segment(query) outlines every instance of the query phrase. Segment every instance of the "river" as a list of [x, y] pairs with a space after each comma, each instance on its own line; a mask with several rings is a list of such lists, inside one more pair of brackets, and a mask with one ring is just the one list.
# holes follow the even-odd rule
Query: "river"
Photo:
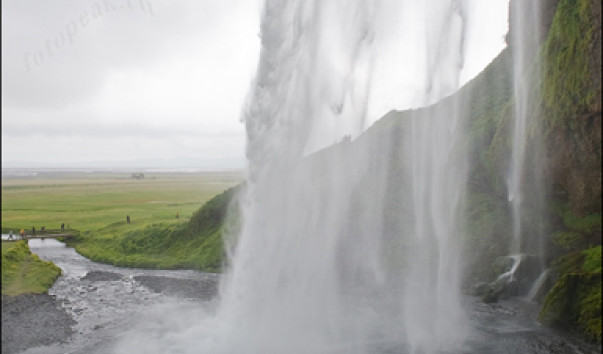
[[34, 354], [82, 353], [101, 354], [114, 353], [114, 347], [143, 314], [160, 309], [189, 307], [198, 311], [209, 311], [216, 306], [210, 301], [216, 293], [219, 275], [190, 270], [153, 270], [122, 268], [90, 261], [62, 243], [53, 239], [28, 240], [30, 249], [42, 259], [52, 262], [62, 269], [62, 275], [50, 289], [49, 294], [55, 296], [61, 302], [62, 306], [76, 322], [72, 338], [66, 343], [27, 349], [21, 353]]
[[[75, 321], [73, 336], [65, 343], [54, 344], [25, 350], [20, 354], [44, 354], [77, 353], [106, 354], [124, 352], [123, 343], [133, 342], [128, 336], [136, 335], [146, 339], [137, 350], [149, 348], [143, 352], [165, 352], [164, 341], [192, 341], [185, 333], [187, 327], [194, 325], [194, 321], [211, 316], [215, 308], [219, 275], [189, 270], [170, 271], [121, 268], [92, 262], [56, 240], [29, 240], [30, 249], [42, 259], [51, 261], [63, 270], [63, 274], [48, 292], [61, 302], [62, 306]], [[535, 319], [539, 305], [522, 299], [515, 299], [491, 305], [482, 303], [478, 298], [466, 297], [463, 302], [469, 316], [471, 332], [461, 353], [489, 353], [588, 354], [601, 353], [601, 348], [564, 333], [540, 326]], [[374, 344], [370, 353], [405, 353], [405, 349], [397, 344], [384, 341]], [[197, 352], [192, 344], [185, 351], [174, 349], [174, 353]], [[181, 338], [173, 335], [179, 332], [183, 333]]]

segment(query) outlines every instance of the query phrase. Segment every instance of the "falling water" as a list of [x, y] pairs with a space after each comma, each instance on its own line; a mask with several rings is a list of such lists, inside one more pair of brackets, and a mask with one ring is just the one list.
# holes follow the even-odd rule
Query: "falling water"
[[[262, 50], [257, 76], [244, 117], [248, 136], [249, 179], [244, 204], [244, 221], [225, 284], [219, 316], [228, 324], [228, 337], [219, 346], [226, 352], [282, 353], [371, 352], [382, 346], [421, 354], [454, 349], [462, 343], [464, 322], [459, 297], [459, 234], [467, 166], [460, 144], [463, 132], [462, 116], [454, 99], [438, 105], [438, 109], [416, 111], [397, 137], [380, 139], [378, 148], [369, 138], [354, 144], [345, 143], [307, 156], [321, 146], [321, 141], [348, 133], [355, 136], [361, 131], [366, 112], [376, 28], [384, 3], [361, 1], [269, 1], [265, 5], [261, 28]], [[465, 15], [462, 1], [432, 1], [417, 8], [424, 18], [427, 66], [425, 77], [424, 105], [456, 91], [463, 62]], [[385, 155], [402, 150], [398, 173], [393, 173]], [[394, 213], [394, 219], [407, 221], [394, 232], [386, 221], [388, 213]], [[398, 200], [389, 194], [404, 192]]]
[[543, 287], [544, 287], [546, 282], [549, 281], [550, 274], [552, 269], [548, 268], [550, 269], [545, 269], [539, 276], [534, 283], [527, 296], [528, 301], [534, 301], [538, 296], [542, 296]]
[[[508, 173], [508, 198], [510, 203], [512, 230], [513, 236], [509, 251], [511, 255], [531, 253], [540, 259], [538, 272], [545, 268], [544, 232], [542, 228], [544, 215], [544, 184], [542, 180], [542, 172], [543, 156], [539, 139], [537, 106], [540, 101], [538, 85], [540, 70], [540, 62], [537, 58], [539, 44], [542, 39], [541, 9], [542, 1], [513, 1], [510, 5], [510, 43], [513, 56], [513, 96], [514, 106], [511, 133], [511, 158]], [[527, 227], [525, 220], [529, 220], [530, 225]], [[526, 279], [527, 282], [535, 279]]]
[[[404, 306], [404, 319], [411, 352], [434, 352], [458, 347], [464, 336], [464, 318], [459, 303], [459, 251], [465, 190], [467, 168], [466, 153], [461, 147], [464, 134], [464, 117], [456, 98], [448, 98], [435, 105], [428, 111], [419, 110], [413, 114], [411, 133], [405, 140], [409, 142], [411, 155], [405, 157], [412, 175], [413, 221], [414, 233], [408, 236], [412, 245], [404, 256], [413, 260], [408, 267], [408, 273], [403, 292]], [[466, 16], [463, 2], [434, 2], [428, 4], [426, 13], [433, 19], [438, 19], [428, 29], [427, 41], [432, 47], [428, 48], [428, 88], [426, 99], [448, 95], [458, 89], [460, 71], [464, 60], [463, 45]], [[425, 17], [425, 23], [431, 22]]]
[[[538, 66], [539, 62], [536, 57], [540, 35], [540, 1], [516, 1], [511, 3], [510, 9], [511, 27], [510, 25], [513, 57], [513, 78], [514, 110], [512, 128], [511, 161], [509, 169], [508, 186], [508, 198], [511, 205], [513, 239], [510, 250], [511, 254], [517, 254], [523, 251], [522, 246], [522, 214], [525, 201], [526, 180], [525, 176], [526, 158], [529, 137], [534, 138], [534, 134], [529, 134], [528, 129], [534, 129], [534, 109], [539, 101], [537, 89], [535, 83], [540, 70]], [[531, 198], [537, 198], [543, 194], [539, 189], [539, 185], [532, 183], [530, 189], [532, 194]], [[538, 169], [537, 164], [531, 164], [531, 169]], [[529, 171], [535, 173], [539, 171]]]
[[[368, 82], [355, 80], [360, 77], [370, 78], [365, 72], [370, 64], [370, 50], [378, 5], [372, 2], [360, 1], [269, 1], [265, 3], [261, 27], [262, 50], [256, 79], [244, 117], [247, 130], [247, 152], [249, 172], [242, 230], [236, 247], [219, 314], [231, 325], [221, 348], [224, 352], [277, 353], [319, 353], [357, 348], [365, 340], [367, 325], [358, 321], [370, 321], [370, 317], [358, 314], [362, 309], [351, 303], [357, 298], [346, 294], [344, 262], [359, 273], [367, 272], [367, 280], [379, 281], [376, 250], [378, 246], [369, 243], [364, 264], [346, 257], [346, 232], [347, 212], [356, 178], [353, 174], [353, 156], [337, 153], [313, 160], [304, 160], [304, 156], [321, 146], [317, 133], [325, 134], [324, 129], [334, 120], [349, 127], [347, 133], [358, 134], [364, 116]], [[330, 139], [347, 132], [336, 129]]]
[[[421, 47], [408, 47], [425, 57], [424, 68], [399, 68], [414, 71], [423, 78], [419, 106], [435, 105], [403, 114], [393, 112], [386, 118], [395, 123], [393, 129], [372, 128], [362, 134], [369, 103], [372, 72], [380, 38], [379, 21], [390, 14], [393, 2], [353, 0], [314, 1], [266, 0], [261, 21], [261, 52], [258, 70], [243, 115], [247, 132], [248, 177], [244, 194], [240, 197], [243, 213], [241, 230], [230, 250], [229, 268], [222, 283], [221, 300], [216, 314], [171, 343], [184, 353], [193, 349], [208, 353], [455, 353], [462, 350], [467, 326], [460, 295], [460, 244], [468, 167], [463, 106], [452, 94], [459, 88], [459, 76], [464, 64], [464, 43], [468, 22], [464, 1], [436, 0], [402, 3], [403, 18], [421, 23]], [[346, 134], [356, 138], [353, 143], [346, 140], [334, 146], [323, 148]]]

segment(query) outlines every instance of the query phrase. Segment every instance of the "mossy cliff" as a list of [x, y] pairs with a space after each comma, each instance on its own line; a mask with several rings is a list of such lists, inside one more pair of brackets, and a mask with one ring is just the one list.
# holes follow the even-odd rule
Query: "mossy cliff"
[[[526, 63], [523, 75], [528, 78], [528, 100], [532, 103], [528, 110], [528, 140], [522, 179], [524, 194], [522, 206], [522, 252], [539, 255], [539, 271], [550, 267], [552, 288], [545, 297], [540, 319], [544, 324], [583, 332], [593, 339], [601, 339], [601, 292], [600, 267], [593, 267], [601, 255], [601, 2], [593, 0], [542, 0], [540, 32], [531, 60]], [[374, 163], [366, 171], [373, 171], [384, 164], [389, 167], [385, 177], [388, 181], [396, 181], [396, 176], [404, 173], [400, 162], [407, 152], [392, 141], [402, 141], [409, 128], [410, 117], [439, 110], [453, 100], [467, 116], [465, 122], [468, 135], [465, 147], [470, 156], [469, 182], [467, 194], [467, 228], [464, 250], [466, 263], [464, 285], [491, 281], [498, 275], [494, 260], [508, 255], [512, 238], [511, 206], [508, 200], [507, 180], [512, 148], [512, 128], [515, 106], [513, 87], [513, 52], [519, 43], [509, 34], [509, 46], [479, 75], [455, 94], [430, 107], [412, 111], [391, 111], [346, 148], [355, 156], [370, 155]], [[387, 191], [375, 191], [385, 194], [384, 233], [403, 234], [405, 223], [397, 219], [406, 204], [403, 199], [411, 193], [407, 186], [387, 182]], [[370, 190], [371, 178], [384, 178], [372, 172], [368, 172], [361, 190]], [[393, 248], [405, 246], [394, 244]]]
[[[551, 267], [553, 288], [545, 296], [539, 319], [543, 324], [579, 331], [596, 340], [601, 340], [601, 56], [601, 2], [593, 0], [541, 1], [542, 11], [541, 41], [526, 74], [530, 79], [529, 99], [535, 103], [529, 112], [528, 143], [523, 177], [525, 200], [522, 207], [523, 251], [530, 253], [539, 253], [542, 257], [542, 268]], [[471, 84], [478, 88], [472, 106], [469, 131], [474, 143], [474, 162], [470, 175], [467, 254], [473, 255], [466, 271], [467, 282], [488, 281], [495, 276], [491, 261], [508, 253], [511, 236], [511, 222], [505, 180], [511, 154], [510, 128], [515, 104], [510, 85], [512, 63], [510, 59], [515, 43], [511, 37], [509, 47]], [[489, 95], [496, 95], [498, 104], [483, 104]], [[498, 89], [492, 87], [493, 82], [499, 85]]]
[[[523, 240], [522, 249], [530, 253], [537, 252], [543, 256], [541, 265], [553, 269], [552, 288], [545, 297], [539, 318], [542, 324], [579, 331], [594, 339], [601, 340], [601, 58], [601, 2], [592, 0], [563, 0], [558, 1], [542, 1], [542, 35], [540, 45], [526, 74], [530, 79], [530, 100], [535, 102], [530, 112], [529, 139], [523, 178], [525, 197], [522, 212]], [[472, 115], [469, 131], [475, 144], [474, 161], [470, 175], [467, 253], [475, 254], [466, 271], [468, 281], [487, 280], [495, 276], [491, 261], [507, 252], [511, 237], [509, 207], [506, 198], [505, 173], [509, 164], [511, 140], [510, 129], [515, 102], [505, 77], [510, 77], [511, 61], [504, 58], [511, 56], [515, 44], [511, 38], [509, 46], [472, 84], [481, 88], [472, 99], [480, 113]], [[498, 97], [499, 105], [483, 105], [484, 97], [492, 94]], [[496, 91], [491, 87], [491, 80], [502, 86]]]
[[564, 1], [559, 2], [548, 36], [543, 48], [543, 115], [546, 149], [549, 161], [547, 179], [553, 182], [550, 195], [552, 224], [550, 236], [552, 265], [559, 275], [556, 283], [545, 299], [540, 319], [544, 324], [567, 328], [577, 328], [601, 342], [601, 101], [601, 2], [594, 0]]

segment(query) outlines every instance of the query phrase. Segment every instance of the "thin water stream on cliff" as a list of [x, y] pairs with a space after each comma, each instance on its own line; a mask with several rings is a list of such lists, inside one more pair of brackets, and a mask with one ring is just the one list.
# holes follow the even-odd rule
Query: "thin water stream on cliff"
[[[191, 331], [203, 318], [211, 317], [215, 307], [214, 297], [219, 275], [187, 270], [178, 271], [119, 268], [90, 261], [57, 240], [29, 240], [30, 249], [44, 260], [52, 261], [62, 269], [63, 274], [49, 291], [61, 302], [63, 308], [78, 322], [73, 328], [75, 332], [67, 343], [28, 349], [21, 354], [36, 354], [81, 353], [104, 354], [124, 353], [132, 345], [136, 345], [138, 352], [155, 353], [204, 353], [187, 342]], [[503, 301], [497, 304], [484, 304], [479, 298], [466, 296], [461, 301], [468, 315], [471, 331], [460, 353], [549, 353], [560, 354], [581, 353], [588, 354], [601, 352], [599, 348], [564, 333], [542, 327], [535, 321], [539, 305], [522, 299]], [[397, 337], [377, 338], [371, 343], [343, 343], [339, 346], [325, 349], [324, 353], [409, 353]], [[182, 344], [181, 351], [173, 344], [177, 342]], [[172, 350], [164, 351], [167, 342]]]

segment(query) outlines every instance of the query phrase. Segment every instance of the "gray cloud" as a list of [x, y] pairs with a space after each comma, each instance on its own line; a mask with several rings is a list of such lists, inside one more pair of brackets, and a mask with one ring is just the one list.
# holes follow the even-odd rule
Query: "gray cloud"
[[[245, 140], [244, 126], [239, 122], [240, 113], [256, 69], [259, 50], [260, 0], [181, 0], [176, 2], [165, 0], [6, 0], [1, 2], [2, 10], [2, 161], [42, 162], [68, 166], [76, 162], [120, 160], [125, 152], [129, 159], [170, 159], [179, 155], [185, 161], [243, 161]], [[390, 35], [379, 50], [376, 62], [380, 66], [374, 75], [368, 124], [389, 109], [409, 107], [414, 100], [400, 93], [413, 90], [412, 71], [399, 69], [421, 61], [421, 54], [395, 47], [401, 36], [408, 36], [393, 12], [381, 31]], [[477, 41], [481, 47], [492, 40], [483, 29], [493, 21], [482, 20], [474, 26], [481, 31], [468, 31], [468, 41]], [[467, 62], [473, 67], [484, 66], [497, 52], [499, 45], [475, 62], [476, 56], [467, 51]], [[490, 2], [480, 10], [494, 7]], [[19, 146], [21, 141], [27, 141], [27, 146]], [[484, 2], [472, 0], [475, 6]]]
[[[74, 1], [7, 0], [2, 2], [2, 148], [3, 165], [8, 161], [43, 161], [69, 165], [79, 159], [111, 160], [119, 156], [106, 146], [121, 146], [120, 151], [129, 149], [130, 158], [149, 160], [150, 156], [176, 155], [175, 148], [191, 150], [178, 156], [190, 155], [213, 161], [216, 154], [223, 160], [240, 161], [244, 153], [244, 128], [239, 122], [239, 112], [255, 68], [258, 48], [258, 2], [242, 0], [216, 1], [114, 0]], [[27, 148], [14, 148], [20, 141], [28, 141]], [[78, 150], [73, 148], [73, 144], [86, 144]]]

